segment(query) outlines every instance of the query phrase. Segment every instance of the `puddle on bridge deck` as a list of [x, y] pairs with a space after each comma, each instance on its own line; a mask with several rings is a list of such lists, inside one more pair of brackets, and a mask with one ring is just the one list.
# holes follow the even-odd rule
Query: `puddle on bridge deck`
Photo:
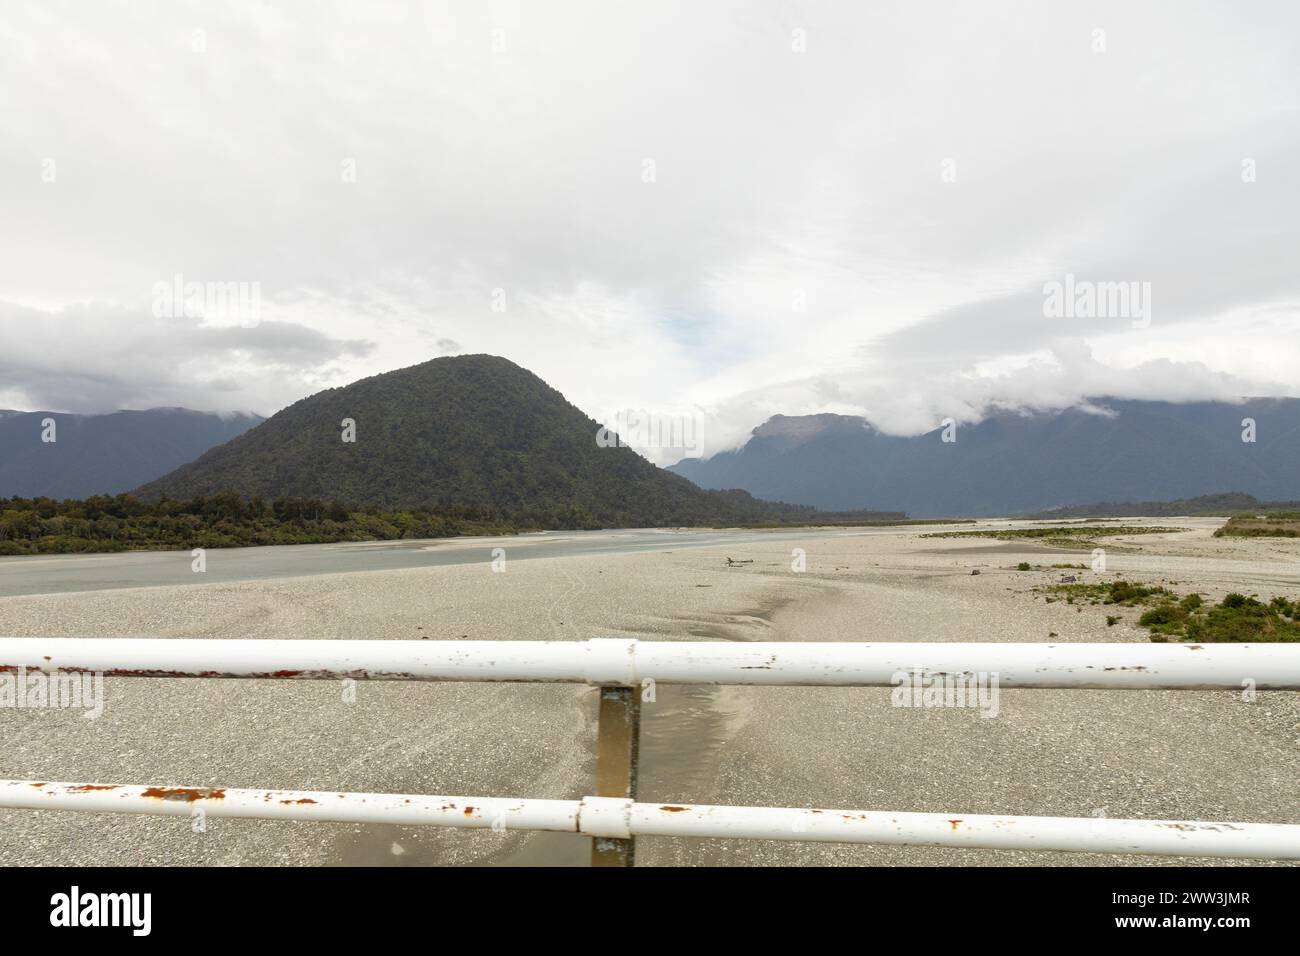
[[[423, 835], [435, 833], [435, 828], [417, 828], [379, 824], [364, 826], [360, 832], [346, 834], [337, 844], [338, 866], [391, 866], [408, 867], [457, 865], [466, 862], [461, 858], [451, 858], [443, 853], [441, 844], [420, 842]], [[488, 846], [487, 840], [498, 840], [502, 849], [481, 851], [480, 855], [467, 864], [475, 866], [588, 866], [591, 854], [590, 839], [577, 834], [536, 831], [528, 833], [497, 835], [466, 831], [445, 834], [441, 840], [468, 839], [480, 848]]]
[[[638, 799], [649, 802], [718, 803], [718, 768], [729, 741], [746, 719], [742, 688], [674, 685], [657, 687], [657, 701], [642, 704]], [[341, 866], [437, 866], [460, 862], [446, 857], [440, 844], [447, 839], [470, 838], [480, 846], [487, 835], [447, 834], [436, 841], [422, 842], [421, 834], [438, 832], [433, 828], [416, 828], [388, 825], [370, 825], [341, 836], [335, 851]], [[501, 841], [501, 849], [482, 854], [471, 865], [486, 866], [589, 866], [591, 839], [575, 834], [536, 831], [491, 837]], [[595, 692], [582, 701], [595, 723]], [[575, 799], [582, 793], [575, 791], [569, 797]], [[403, 852], [393, 853], [394, 844]]]

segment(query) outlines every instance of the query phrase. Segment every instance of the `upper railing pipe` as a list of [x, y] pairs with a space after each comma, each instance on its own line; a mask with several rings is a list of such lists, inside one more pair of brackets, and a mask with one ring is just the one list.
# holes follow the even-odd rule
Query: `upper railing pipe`
[[555, 682], [631, 685], [647, 681], [687, 684], [881, 686], [897, 685], [900, 673], [912, 678], [997, 676], [998, 686], [1031, 688], [1300, 689], [1300, 644], [1010, 643], [683, 642], [606, 639], [567, 642], [533, 641], [244, 640], [114, 638], [0, 638], [0, 671], [95, 672], [116, 676]]

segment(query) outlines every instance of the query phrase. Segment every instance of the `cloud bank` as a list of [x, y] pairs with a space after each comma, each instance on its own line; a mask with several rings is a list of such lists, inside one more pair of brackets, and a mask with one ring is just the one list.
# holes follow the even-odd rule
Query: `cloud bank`
[[[736, 444], [769, 413], [862, 413], [883, 429], [908, 434], [997, 405], [1058, 408], [1095, 394], [1185, 400], [1300, 392], [1300, 60], [1294, 48], [1300, 14], [1289, 4], [1101, 3], [1075, 9], [1017, 1], [990, 8], [954, 4], [748, 3], [620, 5], [572, 0], [552, 5], [169, 3], [10, 5], [0, 29], [0, 204], [6, 220], [0, 235], [0, 405], [95, 410], [148, 403], [271, 412], [312, 391], [447, 353], [495, 352], [532, 369], [593, 415], [622, 407], [701, 416], [707, 453]], [[263, 313], [255, 329], [152, 315], [149, 290], [178, 273], [201, 281], [258, 283]], [[1152, 310], [1145, 328], [1125, 317], [1048, 318], [1042, 287], [1070, 273], [1085, 281], [1150, 283]]]

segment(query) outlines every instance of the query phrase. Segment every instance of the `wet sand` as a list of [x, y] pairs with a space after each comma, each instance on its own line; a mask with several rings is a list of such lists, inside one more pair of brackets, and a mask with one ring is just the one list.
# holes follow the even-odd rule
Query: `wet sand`
[[[1214, 539], [1215, 519], [1132, 519], [1192, 531], [1112, 541], [1107, 573], [1013, 570], [1020, 560], [1040, 565], [1089, 561], [1026, 542], [922, 538], [928, 528], [737, 536], [720, 545], [640, 552], [510, 560], [513, 539], [505, 538], [506, 571], [494, 574], [486, 556], [476, 563], [290, 578], [0, 598], [0, 633], [10, 636], [91, 636], [551, 640], [612, 636], [659, 640], [1044, 641], [1146, 641], [1133, 609], [1107, 628], [1106, 608], [1048, 604], [1031, 589], [1072, 572], [1085, 580], [1138, 579], [1218, 598], [1231, 590], [1300, 596], [1300, 541]], [[641, 799], [683, 802], [956, 812], [1300, 822], [1300, 693], [1262, 692], [1253, 704], [1223, 691], [1003, 691], [999, 717], [985, 720], [976, 711], [891, 708], [888, 688], [662, 687], [643, 713]], [[105, 716], [92, 722], [67, 711], [0, 711], [0, 777], [75, 781], [574, 798], [590, 791], [596, 692], [576, 685], [362, 683], [350, 704], [333, 682], [108, 679]], [[584, 865], [589, 842], [578, 836], [217, 819], [195, 834], [186, 819], [0, 810], [1, 864]], [[1074, 854], [652, 838], [638, 842], [639, 864], [1176, 864], [1187, 860]], [[807, 571], [792, 571], [792, 548], [806, 551]]]

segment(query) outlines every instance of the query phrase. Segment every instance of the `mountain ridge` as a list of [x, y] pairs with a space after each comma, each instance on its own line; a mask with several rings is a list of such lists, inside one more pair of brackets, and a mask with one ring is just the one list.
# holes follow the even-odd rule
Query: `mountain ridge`
[[[122, 493], [165, 473], [259, 424], [264, 419], [250, 413], [212, 413], [177, 407], [162, 407], [147, 409], [125, 409], [96, 415], [46, 411], [0, 410], [0, 497], [84, 498], [93, 495]], [[56, 424], [51, 435], [43, 423], [49, 418]]]
[[[705, 487], [740, 487], [756, 495], [848, 511], [869, 500], [874, 508], [905, 511], [914, 516], [1027, 514], [1102, 501], [1171, 501], [1235, 489], [1266, 501], [1300, 498], [1300, 398], [1254, 398], [1237, 403], [1215, 402], [1169, 403], [1100, 397], [1088, 400], [1088, 407], [1046, 412], [999, 412], [975, 424], [957, 425], [954, 442], [944, 442], [942, 428], [913, 437], [888, 436], [861, 419], [863, 429], [825, 428], [792, 446], [783, 436], [798, 427], [787, 419], [773, 435], [765, 421], [742, 447], [707, 458], [683, 460], [669, 469]], [[1242, 442], [1243, 418], [1256, 420], [1256, 442]]]

